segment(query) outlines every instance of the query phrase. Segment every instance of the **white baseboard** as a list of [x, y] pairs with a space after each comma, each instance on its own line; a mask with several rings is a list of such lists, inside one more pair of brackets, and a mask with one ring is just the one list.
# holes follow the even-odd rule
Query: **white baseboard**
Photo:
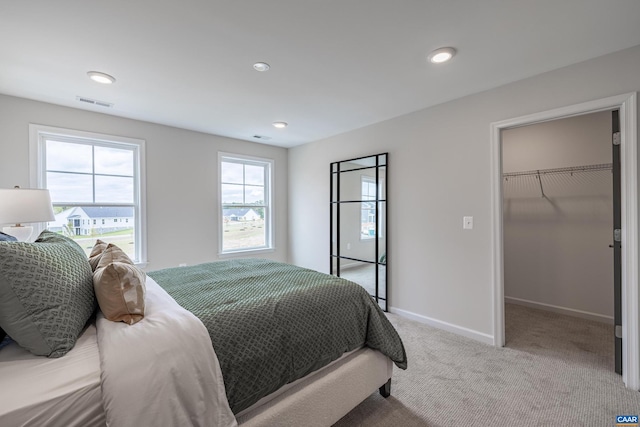
[[470, 329], [435, 319], [408, 311], [393, 307], [389, 307], [389, 312], [436, 328], [450, 332], [485, 343], [485, 344], [494, 345], [494, 337], [491, 335], [483, 333]]
[[570, 316], [596, 321], [613, 325], [614, 323], [614, 317], [603, 315], [570, 308], [537, 302], [518, 298], [508, 297], [505, 296], [505, 302], [521, 305], [537, 309], [554, 312]]

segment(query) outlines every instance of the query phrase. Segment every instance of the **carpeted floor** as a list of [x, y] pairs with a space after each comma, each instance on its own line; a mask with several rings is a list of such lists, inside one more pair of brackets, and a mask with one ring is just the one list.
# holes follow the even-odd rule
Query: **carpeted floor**
[[625, 389], [620, 375], [614, 373], [612, 326], [515, 305], [508, 304], [506, 311], [506, 348], [496, 348], [391, 314], [390, 319], [402, 337], [408, 354], [409, 368], [405, 371], [395, 368], [392, 383], [392, 396], [386, 399], [375, 393], [335, 424], [336, 427], [355, 426], [605, 426], [615, 426], [615, 415], [640, 414], [640, 392]]
[[[375, 295], [375, 269], [377, 266], [373, 264], [365, 264], [355, 267], [343, 269], [341, 272], [341, 277], [359, 284], [365, 288], [371, 295]], [[379, 296], [386, 299], [386, 292], [384, 270], [385, 267], [381, 267], [379, 275]]]
[[[359, 284], [365, 288], [371, 296], [375, 295], [375, 269], [379, 266], [372, 264], [364, 264], [359, 266], [343, 269], [341, 272], [341, 277]], [[379, 274], [379, 297], [385, 299], [386, 299], [385, 273], [385, 266], [381, 266]], [[384, 310], [386, 301], [380, 301], [380, 305]]]

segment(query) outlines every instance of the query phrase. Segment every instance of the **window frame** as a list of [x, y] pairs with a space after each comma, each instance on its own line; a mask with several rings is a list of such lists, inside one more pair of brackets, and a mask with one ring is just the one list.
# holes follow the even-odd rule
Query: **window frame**
[[[29, 124], [30, 162], [30, 187], [35, 188], [46, 188], [46, 152], [45, 145], [48, 138], [64, 142], [97, 146], [128, 149], [134, 152], [134, 198], [133, 203], [134, 215], [135, 238], [136, 246], [134, 263], [143, 269], [147, 263], [146, 194], [146, 167], [145, 140], [133, 138], [103, 134], [92, 132], [34, 124]], [[124, 204], [118, 203], [68, 203], [67, 206], [118, 206]], [[45, 228], [44, 223], [34, 225], [37, 232], [41, 232]]]
[[[274, 198], [274, 179], [275, 161], [272, 159], [225, 152], [218, 152], [218, 160], [217, 164], [218, 168], [218, 216], [218, 255], [221, 257], [228, 257], [236, 255], [244, 255], [271, 252], [275, 251], [274, 230], [274, 223], [275, 211], [273, 202]], [[264, 205], [241, 204], [241, 205], [224, 205], [222, 199], [222, 163], [225, 161], [244, 164], [265, 166], [268, 170], [265, 174], [264, 197], [265, 201]], [[228, 206], [232, 206], [235, 208], [248, 208], [263, 207], [265, 210], [265, 246], [228, 250], [223, 250], [224, 230], [224, 209]]]

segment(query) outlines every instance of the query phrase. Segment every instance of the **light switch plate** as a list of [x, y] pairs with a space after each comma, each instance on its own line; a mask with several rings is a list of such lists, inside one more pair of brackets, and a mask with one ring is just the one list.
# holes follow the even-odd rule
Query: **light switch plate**
[[473, 217], [471, 216], [464, 216], [463, 219], [463, 229], [473, 229]]

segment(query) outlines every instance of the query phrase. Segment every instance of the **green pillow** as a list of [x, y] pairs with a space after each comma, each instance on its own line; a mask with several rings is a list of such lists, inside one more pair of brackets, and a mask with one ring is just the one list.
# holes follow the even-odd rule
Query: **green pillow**
[[80, 246], [71, 239], [45, 230], [35, 242], [0, 242], [0, 326], [14, 341], [34, 354], [52, 357], [61, 357], [73, 348], [77, 339], [97, 306], [93, 289], [92, 271], [87, 258]]

